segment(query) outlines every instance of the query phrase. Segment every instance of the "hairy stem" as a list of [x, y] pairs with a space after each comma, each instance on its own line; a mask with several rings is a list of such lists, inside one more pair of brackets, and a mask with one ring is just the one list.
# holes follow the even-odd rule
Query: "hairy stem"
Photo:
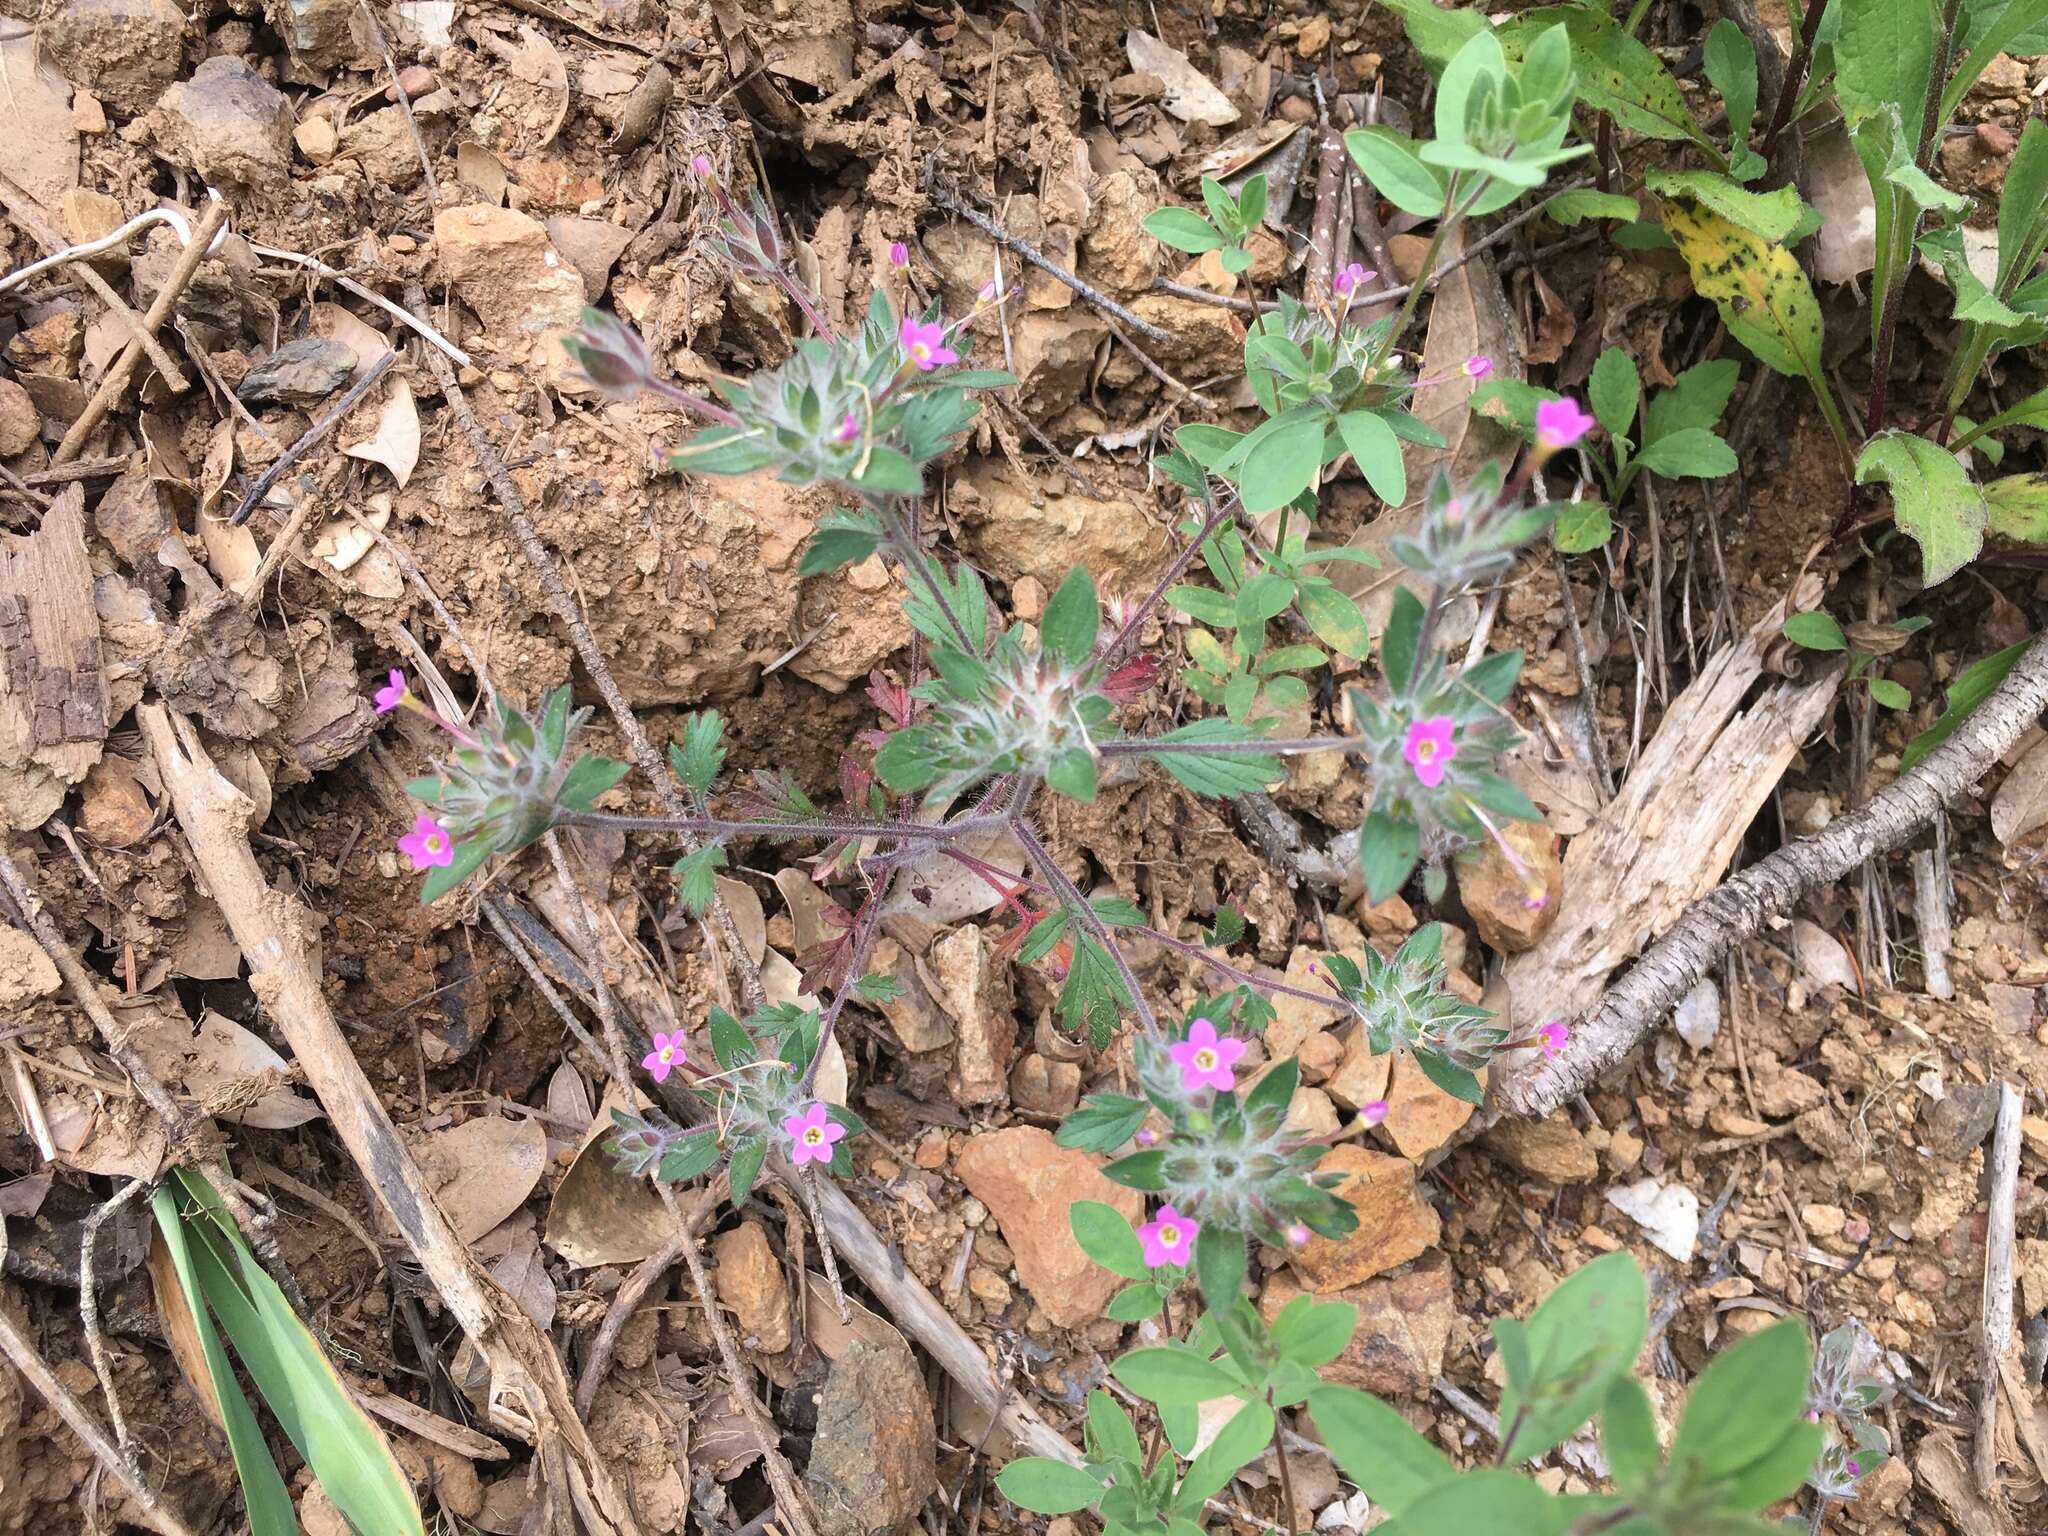
[[1827, 8], [1826, 0], [1807, 0], [1800, 31], [1787, 66], [1784, 81], [1760, 147], [1760, 154], [1768, 158], [1777, 139], [1790, 122], [1794, 106], [1803, 86], [1809, 68], [1822, 18]]
[[888, 528], [888, 540], [906, 571], [931, 597], [964, 649], [971, 655], [979, 656], [983, 653], [980, 641], [969, 636], [964, 625], [953, 610], [944, 587], [933, 571], [917, 540], [894, 509], [881, 509]]
[[1026, 852], [1039, 867], [1058, 898], [1070, 915], [1109, 956], [1141, 1027], [1148, 1036], [1158, 1037], [1161, 1032], [1155, 1016], [1130, 965], [1099, 916], [1077, 886], [1058, 867], [1033, 827], [1020, 816], [1013, 821], [1013, 829]]
[[1104, 666], [1114, 666], [1134, 642], [1144, 622], [1163, 600], [1165, 595], [1189, 568], [1205, 543], [1234, 513], [1237, 493], [1233, 492], [1219, 501], [1212, 495], [1209, 499], [1209, 514], [1200, 528], [1163, 574], [1150, 594], [1137, 608], [1103, 651]]
[[564, 827], [606, 828], [623, 832], [664, 832], [721, 839], [737, 836], [765, 836], [792, 839], [808, 837], [824, 840], [875, 837], [915, 843], [949, 843], [976, 831], [988, 830], [1004, 823], [1004, 815], [979, 813], [949, 823], [927, 823], [877, 819], [824, 816], [792, 821], [732, 819], [712, 815], [636, 816], [597, 812], [560, 812], [555, 824]]

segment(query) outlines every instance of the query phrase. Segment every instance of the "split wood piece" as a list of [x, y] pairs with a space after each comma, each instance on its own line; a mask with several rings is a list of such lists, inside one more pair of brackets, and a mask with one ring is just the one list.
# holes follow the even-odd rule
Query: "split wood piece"
[[1986, 1178], [1990, 1192], [1980, 1322], [1980, 1377], [1974, 1467], [1978, 1490], [1989, 1498], [1997, 1496], [1998, 1437], [2000, 1384], [2013, 1340], [2013, 1306], [2016, 1212], [2023, 1098], [2010, 1082], [2000, 1082], [1997, 1117], [1987, 1155]]
[[78, 1398], [65, 1387], [16, 1320], [22, 1309], [15, 1287], [0, 1283], [0, 1351], [51, 1406], [133, 1500], [143, 1521], [163, 1536], [196, 1536], [194, 1530], [124, 1458]]
[[[818, 1180], [819, 1220], [838, 1253], [906, 1334], [922, 1346], [983, 1412], [994, 1416], [1022, 1452], [1078, 1463], [1078, 1454], [1058, 1431], [1015, 1393], [1005, 1391], [980, 1349], [936, 1298], [897, 1261], [870, 1223], [833, 1180]], [[603, 963], [611, 970], [611, 987], [635, 1026], [645, 1035], [677, 1028], [658, 975], [642, 950], [620, 943], [609, 943], [601, 955], [581, 957], [584, 968]], [[574, 895], [542, 880], [531, 890], [535, 907], [563, 939], [573, 944], [579, 926], [569, 909]], [[678, 1079], [652, 1088], [669, 1112], [687, 1123], [693, 1116]], [[767, 1169], [803, 1199], [796, 1174], [782, 1158], [771, 1158]], [[587, 997], [590, 990], [563, 973], [563, 980]]]
[[[1518, 1020], [1578, 1019], [1592, 1011], [1612, 976], [1650, 935], [1662, 933], [1715, 884], [1801, 744], [1824, 718], [1839, 685], [1838, 667], [1802, 681], [1779, 680], [1744, 707], [1779, 642], [1785, 614], [1818, 597], [1818, 576], [1807, 575], [1794, 602], [1775, 605], [1740, 640], [1709, 657], [1693, 682], [1676, 698], [1624, 784], [1587, 830], [1572, 840], [1563, 864], [1566, 895], [1558, 922], [1532, 950], [1509, 958], [1505, 971]], [[1547, 1101], [1556, 1067], [1601, 1052], [1604, 1038], [1590, 1021], [1576, 1028], [1564, 1057], [1530, 1071], [1493, 1074], [1499, 1102], [1520, 1113], [1537, 1093]], [[1622, 1054], [1623, 1046], [1600, 1058], [1603, 1065]]]
[[[1721, 752], [1722, 732], [1711, 742], [1687, 740], [1685, 753], [1661, 752], [1672, 716], [1646, 753], [1665, 770], [1647, 778], [1640, 764], [1619, 799], [1566, 856], [1566, 916], [1540, 946], [1507, 967], [1511, 984], [1547, 1017], [1581, 1017], [1563, 1054], [1503, 1077], [1498, 1102], [1512, 1113], [1542, 1116], [1566, 1101], [1629, 1051], [1736, 941], [1754, 934], [1808, 892], [1841, 878], [1864, 861], [1902, 846], [1937, 816], [1947, 801], [1977, 782], [2048, 706], [2048, 635], [2036, 639], [1996, 690], [1967, 717], [1949, 739], [1865, 804], [1817, 833], [1779, 849], [1693, 903], [1666, 931], [1671, 905], [1653, 882], [1681, 860], [1696, 861], [1695, 878], [1726, 860], [1709, 865], [1699, 832], [1716, 844], [1738, 837], [1755, 809], [1738, 814], [1723, 796], [1689, 796], [1687, 805], [1657, 805], [1658, 780], [1680, 769], [1711, 787], [1717, 779], [1744, 778], [1750, 758]], [[1605, 902], [1573, 878], [1581, 844], [1611, 824], [1614, 811], [1633, 806], [1639, 825], [1594, 867], [1620, 862], [1619, 889], [1609, 869]], [[1757, 708], [1733, 728], [1752, 739], [1749, 752], [1760, 753], [1782, 739], [1784, 759], [1821, 713], [1800, 729], [1795, 718], [1815, 710], [1816, 699], [1782, 683], [1772, 692], [1781, 715], [1777, 731], [1765, 732]], [[1637, 936], [1664, 930], [1623, 979], [1594, 998], [1607, 973], [1624, 961]], [[1724, 653], [1674, 705], [1674, 717], [1702, 687], [1728, 678], [1731, 653]], [[1738, 656], [1756, 648], [1756, 631], [1731, 654]], [[1775, 612], [1762, 625], [1774, 634], [1782, 615]]]
[[298, 903], [270, 887], [248, 846], [251, 803], [213, 764], [190, 726], [156, 703], [138, 706], [137, 716], [202, 880], [217, 901], [248, 964], [251, 990], [283, 1035], [338, 1135], [439, 1295], [491, 1372], [486, 1414], [494, 1425], [535, 1445], [558, 1530], [572, 1529], [579, 1518], [593, 1536], [636, 1536], [637, 1527], [622, 1490], [576, 1414], [567, 1374], [549, 1339], [477, 1261], [445, 1216], [332, 1016], [324, 995], [312, 916]]
[[[162, 327], [202, 263], [215, 236], [228, 222], [229, 206], [216, 198], [208, 202], [188, 242], [143, 318], [144, 334], [154, 336]], [[66, 433], [52, 457], [52, 465], [63, 465], [77, 457], [83, 445], [125, 393], [145, 350], [141, 336], [130, 340], [108, 371], [78, 419]]]
[[35, 532], [24, 536], [0, 535], [0, 826], [34, 827], [58, 807], [67, 786], [78, 782], [100, 758], [107, 729], [108, 695], [85, 534], [83, 487], [73, 484], [55, 498]]
[[1956, 994], [1948, 962], [1948, 951], [1953, 939], [1952, 918], [1952, 877], [1948, 859], [1945, 815], [1935, 818], [1935, 845], [1914, 851], [1910, 860], [1914, 889], [1914, 916], [1919, 935], [1925, 991], [1939, 1000], [1952, 1000]]

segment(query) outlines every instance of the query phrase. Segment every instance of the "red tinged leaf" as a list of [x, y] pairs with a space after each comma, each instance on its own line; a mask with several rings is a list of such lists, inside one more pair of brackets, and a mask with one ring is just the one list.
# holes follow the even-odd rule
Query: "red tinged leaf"
[[1101, 684], [1100, 691], [1114, 702], [1121, 704], [1132, 702], [1150, 690], [1157, 682], [1161, 669], [1160, 659], [1156, 655], [1146, 654], [1132, 659], [1116, 669]]

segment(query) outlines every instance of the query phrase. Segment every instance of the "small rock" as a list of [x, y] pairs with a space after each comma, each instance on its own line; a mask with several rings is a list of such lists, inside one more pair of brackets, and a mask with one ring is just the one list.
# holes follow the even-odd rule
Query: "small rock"
[[526, 343], [539, 346], [533, 354], [553, 378], [575, 379], [558, 338], [579, 323], [584, 302], [582, 277], [557, 251], [540, 223], [520, 211], [483, 205], [468, 205], [439, 211], [434, 226], [436, 252], [460, 298], [478, 313], [492, 342], [509, 350]]
[[[1021, 485], [999, 461], [970, 461], [955, 484], [961, 495], [955, 503], [968, 549], [994, 576], [1013, 582], [1029, 574], [1051, 592], [1075, 565], [1119, 571], [1127, 584], [1141, 588], [1171, 560], [1172, 543], [1135, 503], [1124, 499], [1094, 499], [1073, 491], [1064, 481], [1045, 486]], [[1025, 316], [1071, 328], [1075, 322], [1064, 315]]]
[[1690, 1262], [1696, 1250], [1700, 1218], [1699, 1200], [1693, 1191], [1680, 1185], [1668, 1185], [1655, 1178], [1648, 1178], [1609, 1191], [1606, 1200], [1637, 1223], [1653, 1245], [1681, 1262]]
[[948, 1078], [949, 1090], [960, 1104], [980, 1104], [1003, 1098], [1017, 1033], [1008, 960], [992, 956], [984, 928], [966, 923], [933, 946], [930, 959], [938, 985], [936, 999], [953, 1019], [957, 1033], [954, 1066]]
[[1036, 1051], [1019, 1058], [1010, 1075], [1010, 1096], [1015, 1107], [1028, 1112], [1052, 1116], [1065, 1116], [1078, 1104], [1081, 1084], [1081, 1069], [1077, 1063], [1050, 1059]]
[[75, 132], [84, 135], [96, 135], [105, 133], [109, 126], [103, 103], [93, 93], [81, 89], [74, 92], [72, 100], [71, 125]]
[[1017, 1126], [973, 1136], [956, 1160], [956, 1171], [971, 1193], [993, 1213], [1014, 1256], [1021, 1280], [1048, 1321], [1055, 1327], [1070, 1328], [1098, 1317], [1124, 1281], [1091, 1261], [1072, 1234], [1067, 1215], [1075, 1200], [1092, 1200], [1110, 1205], [1136, 1223], [1144, 1214], [1140, 1194], [1111, 1183], [1099, 1173], [1099, 1160], [1084, 1152], [1057, 1146], [1051, 1133], [1037, 1127]]
[[[1428, 1253], [1411, 1264], [1342, 1291], [1327, 1293], [1321, 1299], [1348, 1303], [1358, 1308], [1359, 1323], [1342, 1355], [1321, 1369], [1325, 1381], [1354, 1386], [1384, 1397], [1426, 1398], [1441, 1371], [1455, 1316], [1451, 1265], [1442, 1253]], [[1283, 1270], [1269, 1277], [1258, 1303], [1268, 1323], [1302, 1288]]]
[[549, 218], [544, 225], [556, 247], [577, 270], [583, 281], [586, 299], [593, 304], [598, 302], [609, 282], [612, 268], [635, 236], [634, 230], [606, 220], [564, 215]]
[[1960, 1162], [1987, 1137], [1995, 1121], [1998, 1109], [1999, 1091], [1995, 1084], [1963, 1083], [1950, 1088], [1942, 1099], [1933, 1103], [1926, 1116], [1928, 1143], [1937, 1155]]
[[403, 109], [391, 105], [350, 121], [340, 134], [340, 154], [358, 163], [371, 184], [397, 193], [408, 190], [422, 179], [423, 171], [417, 146]]
[[155, 104], [160, 92], [178, 78], [188, 23], [184, 8], [168, 0], [63, 0], [44, 11], [38, 35], [39, 49], [71, 82], [87, 82], [98, 97], [126, 115], [140, 114]]
[[1838, 986], [1851, 994], [1859, 990], [1857, 972], [1842, 942], [1810, 919], [1794, 919], [1792, 935], [1792, 951], [1802, 978], [1810, 989], [1817, 991], [1829, 986]]
[[[1329, 1022], [1330, 1010], [1326, 1006], [1282, 993], [1271, 998], [1275, 1016], [1265, 1026], [1263, 1038], [1268, 1059], [1278, 1061], [1297, 1054], [1300, 1043]], [[1319, 965], [1319, 952], [1306, 946], [1295, 946], [1282, 979], [1290, 986], [1313, 993], [1321, 991], [1314, 968]]]
[[60, 205], [60, 216], [67, 238], [76, 243], [95, 241], [125, 222], [127, 212], [116, 199], [90, 188], [76, 187], [66, 190]]
[[84, 335], [83, 319], [75, 309], [65, 308], [56, 311], [22, 330], [8, 341], [5, 350], [6, 359], [23, 372], [70, 373], [82, 358]]
[[1297, 1087], [1290, 1101], [1285, 1127], [1303, 1139], [1313, 1139], [1333, 1135], [1340, 1125], [1338, 1113], [1328, 1095], [1322, 1089], [1304, 1085]]
[[1485, 842], [1477, 859], [1457, 864], [1459, 892], [1483, 942], [1499, 952], [1518, 953], [1533, 948], [1558, 918], [1563, 887], [1563, 865], [1556, 851], [1557, 839], [1545, 823], [1511, 822], [1500, 833], [1522, 867], [1518, 869], [1496, 841]]
[[750, 1219], [733, 1230], [719, 1234], [712, 1244], [717, 1266], [716, 1286], [721, 1300], [735, 1313], [742, 1335], [764, 1353], [779, 1354], [790, 1346], [792, 1334], [788, 1287], [782, 1266], [774, 1255], [764, 1229]]
[[353, 348], [332, 337], [311, 335], [284, 344], [250, 369], [235, 393], [240, 400], [251, 405], [278, 402], [307, 406], [321, 400], [351, 379], [359, 360]]
[[221, 55], [203, 60], [188, 79], [171, 86], [162, 96], [162, 135], [166, 151], [212, 182], [258, 187], [279, 187], [287, 181], [294, 116], [288, 99], [237, 56]]
[[1342, 1061], [1323, 1085], [1332, 1100], [1345, 1109], [1355, 1111], [1365, 1104], [1386, 1098], [1392, 1062], [1390, 1055], [1373, 1053], [1363, 1028], [1353, 1024]]
[[0, 925], [0, 1008], [13, 1010], [58, 991], [61, 979], [52, 962], [37, 941], [26, 932], [11, 925]]
[[308, 116], [295, 127], [292, 139], [302, 155], [313, 165], [322, 166], [333, 160], [339, 149], [339, 137], [331, 117], [324, 115]]
[[2037, 989], [1995, 982], [1984, 986], [1986, 1001], [1991, 1007], [1993, 1028], [2001, 1035], [2018, 1035], [2028, 1031], [2036, 1011]]
[[885, 1346], [857, 1339], [832, 1366], [820, 1398], [818, 1424], [805, 1484], [817, 1507], [821, 1536], [878, 1536], [913, 1519], [937, 1487], [935, 1422], [923, 1375], [906, 1346], [893, 1341]]
[[1801, 1221], [1810, 1236], [1817, 1238], [1839, 1237], [1847, 1223], [1847, 1214], [1841, 1207], [1825, 1204], [1807, 1204], [1801, 1208]]
[[1713, 981], [1703, 977], [1681, 999], [1674, 1011], [1674, 1023], [1681, 1038], [1695, 1051], [1704, 1051], [1711, 1046], [1718, 1033], [1721, 1021], [1720, 995]]
[[1361, 896], [1358, 912], [1358, 916], [1368, 934], [1379, 940], [1399, 941], [1415, 930], [1417, 921], [1412, 909], [1402, 896], [1396, 894], [1375, 906], [1366, 906]]
[[1635, 1167], [1640, 1160], [1645, 1149], [1644, 1141], [1623, 1127], [1613, 1132], [1607, 1151], [1609, 1166], [1616, 1173], [1625, 1172]]
[[1047, 597], [1045, 586], [1036, 578], [1028, 575], [1019, 578], [1011, 589], [1011, 606], [1016, 617], [1022, 621], [1035, 623], [1042, 613]]
[[1505, 1121], [1486, 1134], [1486, 1145], [1516, 1168], [1529, 1175], [1555, 1183], [1581, 1182], [1594, 1178], [1598, 1172], [1598, 1159], [1595, 1151], [1562, 1110], [1542, 1120], [1518, 1118]]
[[40, 430], [40, 416], [32, 399], [23, 387], [11, 379], [0, 379], [0, 458], [9, 458], [23, 452], [35, 442]]
[[1883, 1462], [1859, 1482], [1856, 1498], [1846, 1506], [1846, 1515], [1861, 1528], [1869, 1528], [1877, 1519], [1895, 1516], [1913, 1485], [1913, 1476], [1903, 1459], [1894, 1455]]
[[[1477, 1106], [1449, 1094], [1429, 1079], [1410, 1052], [1402, 1052], [1394, 1058], [1386, 1095], [1388, 1111], [1383, 1125], [1401, 1155], [1417, 1159], [1441, 1146], [1469, 1120]], [[1485, 1067], [1478, 1073], [1482, 1086], [1487, 1078]]]
[[79, 829], [95, 842], [109, 847], [129, 847], [141, 841], [155, 827], [154, 811], [129, 760], [109, 754], [94, 765], [80, 785]]
[[1352, 1144], [1334, 1148], [1318, 1162], [1318, 1171], [1344, 1176], [1333, 1192], [1353, 1206], [1360, 1224], [1350, 1235], [1335, 1239], [1316, 1237], [1289, 1255], [1293, 1268], [1318, 1295], [1346, 1289], [1420, 1256], [1437, 1242], [1442, 1227], [1436, 1212], [1417, 1191], [1415, 1166], [1406, 1160]]
[[1318, 1030], [1302, 1041], [1296, 1051], [1303, 1082], [1322, 1084], [1343, 1060], [1344, 1048], [1329, 1031]]

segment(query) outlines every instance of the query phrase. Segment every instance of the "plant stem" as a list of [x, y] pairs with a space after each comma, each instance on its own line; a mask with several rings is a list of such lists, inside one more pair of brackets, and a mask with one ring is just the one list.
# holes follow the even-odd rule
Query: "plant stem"
[[1108, 757], [1179, 754], [1295, 754], [1331, 750], [1361, 750], [1366, 743], [1358, 736], [1331, 735], [1318, 737], [1216, 742], [1172, 741], [1156, 738], [1118, 739], [1095, 744], [1098, 755]]
[[971, 655], [978, 657], [982, 654], [981, 640], [969, 636], [964, 625], [954, 612], [943, 586], [933, 572], [926, 557], [893, 507], [882, 512], [889, 525], [888, 543], [895, 549], [902, 564], [933, 600], [964, 649]]
[[864, 905], [856, 923], [856, 934], [844, 977], [821, 1018], [818, 1042], [800, 1083], [799, 1094], [809, 1094], [827, 1048], [833, 1038], [837, 1020], [860, 979], [870, 952], [879, 934], [881, 901], [874, 895]]
[[1103, 652], [1103, 665], [1113, 667], [1133, 642], [1145, 620], [1163, 599], [1166, 593], [1188, 569], [1203, 546], [1219, 527], [1234, 514], [1237, 494], [1233, 491], [1219, 502], [1213, 495], [1209, 497], [1209, 514], [1199, 530], [1162, 575], [1152, 591], [1117, 632]]
[[556, 826], [606, 828], [623, 832], [668, 832], [724, 838], [736, 836], [809, 837], [827, 840], [873, 837], [925, 843], [947, 843], [973, 832], [999, 826], [1006, 818], [997, 814], [971, 815], [955, 822], [931, 823], [826, 816], [794, 821], [729, 819], [709, 814], [698, 816], [636, 816], [597, 812], [560, 812]]
[[1061, 903], [1101, 949], [1107, 953], [1130, 999], [1134, 1013], [1146, 1034], [1156, 1038], [1161, 1032], [1156, 1018], [1127, 960], [1092, 906], [1076, 885], [1059, 869], [1032, 826], [1019, 815], [1012, 820], [1013, 829], [1025, 851], [1039, 867]]
[[1761, 142], [1760, 153], [1767, 159], [1778, 137], [1791, 121], [1794, 106], [1808, 71], [1827, 0], [1807, 0], [1800, 31], [1787, 66], [1785, 78], [1768, 127]]
[[1280, 1418], [1273, 1396], [1269, 1392], [1268, 1405], [1273, 1410], [1274, 1424], [1272, 1442], [1278, 1463], [1279, 1477], [1284, 1505], [1283, 1517], [1286, 1529], [1290, 1531], [1297, 1529], [1298, 1510], [1295, 1501], [1290, 1466], [1284, 1443]]

